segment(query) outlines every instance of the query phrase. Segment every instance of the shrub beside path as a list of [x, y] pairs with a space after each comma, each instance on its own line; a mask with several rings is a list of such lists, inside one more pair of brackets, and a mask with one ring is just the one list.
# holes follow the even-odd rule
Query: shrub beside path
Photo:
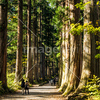
[[35, 85], [29, 89], [30, 93], [28, 94], [21, 95], [23, 94], [21, 94], [21, 90], [20, 90], [13, 94], [5, 95], [1, 96], [0, 99], [1, 100], [67, 100], [65, 98], [60, 95], [62, 94], [58, 92], [58, 89], [56, 89], [56, 86], [50, 86], [49, 84], [45, 84], [47, 85], [41, 86]]

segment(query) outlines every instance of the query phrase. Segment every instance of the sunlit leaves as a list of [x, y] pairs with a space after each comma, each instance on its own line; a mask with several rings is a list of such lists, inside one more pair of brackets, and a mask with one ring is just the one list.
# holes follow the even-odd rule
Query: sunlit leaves
[[83, 31], [83, 26], [78, 23], [76, 24], [71, 24], [71, 28], [70, 33], [77, 35], [80, 35]]
[[100, 8], [100, 1], [97, 1], [97, 4]]
[[86, 5], [91, 4], [91, 1], [88, 2], [87, 1], [84, 5], [82, 2], [78, 3], [74, 6], [76, 6], [76, 8], [81, 8], [79, 9], [84, 10]]
[[100, 45], [100, 42], [98, 41], [95, 42], [97, 43], [95, 44]]
[[60, 57], [60, 53], [59, 52], [56, 56], [58, 59]]
[[100, 54], [98, 54], [94, 57], [97, 59], [100, 59]]
[[89, 96], [92, 95], [100, 95], [99, 91], [100, 85], [98, 83], [100, 82], [100, 78], [96, 77], [98, 76], [93, 75], [93, 78], [88, 80], [87, 84], [88, 85], [84, 86], [85, 90], [85, 92], [87, 92]]
[[97, 35], [98, 33], [99, 31], [100, 33], [100, 27], [95, 27], [90, 23], [92, 22], [88, 23], [84, 23], [84, 25], [78, 24], [80, 23], [75, 24], [73, 23], [71, 24], [71, 28], [70, 33], [74, 34], [79, 35], [85, 30], [88, 34], [93, 34]]

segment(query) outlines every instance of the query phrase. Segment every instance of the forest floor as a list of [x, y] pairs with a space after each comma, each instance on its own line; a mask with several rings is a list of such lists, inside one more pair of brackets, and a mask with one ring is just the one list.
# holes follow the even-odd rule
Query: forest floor
[[59, 93], [57, 88], [55, 87], [57, 86], [50, 86], [49, 84], [45, 84], [44, 86], [35, 85], [29, 89], [29, 94], [26, 94], [22, 95], [21, 90], [19, 90], [15, 93], [1, 96], [0, 99], [1, 100], [67, 100], [65, 98], [61, 96], [61, 93]]

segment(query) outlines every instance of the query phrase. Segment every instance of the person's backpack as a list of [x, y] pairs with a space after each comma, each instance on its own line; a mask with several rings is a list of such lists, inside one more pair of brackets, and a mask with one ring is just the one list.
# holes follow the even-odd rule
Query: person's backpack
[[29, 89], [27, 87], [27, 83], [25, 86], [25, 89]]
[[23, 81], [21, 84], [21, 87], [25, 87], [25, 83]]

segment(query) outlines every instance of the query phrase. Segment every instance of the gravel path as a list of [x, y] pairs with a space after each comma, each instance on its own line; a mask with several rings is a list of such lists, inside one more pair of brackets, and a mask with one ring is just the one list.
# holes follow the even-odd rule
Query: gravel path
[[56, 86], [49, 86], [49, 84], [47, 84], [43, 86], [36, 86], [36, 84], [33, 88], [32, 86], [29, 90], [30, 92], [31, 93], [27, 94], [22, 95], [21, 93], [21, 91], [20, 89], [17, 93], [10, 95], [12, 94], [8, 95], [1, 96], [0, 100], [67, 100], [60, 95], [62, 94], [58, 92], [58, 89], [56, 89]]

